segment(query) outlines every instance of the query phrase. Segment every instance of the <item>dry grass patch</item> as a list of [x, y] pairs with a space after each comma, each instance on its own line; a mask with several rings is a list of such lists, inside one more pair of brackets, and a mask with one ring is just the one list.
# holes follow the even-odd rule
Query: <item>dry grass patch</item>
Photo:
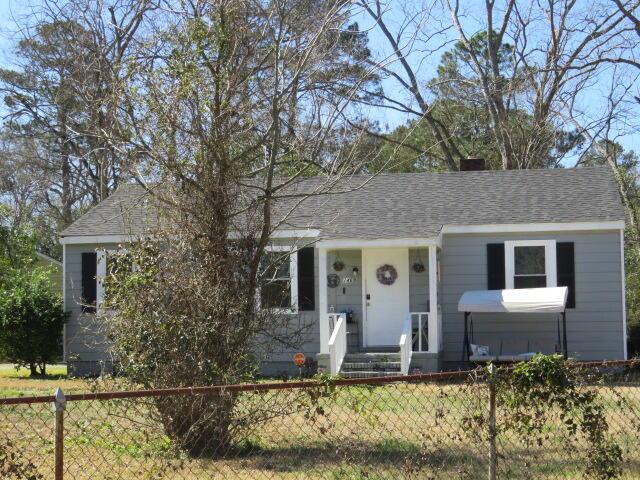
[[[277, 412], [272, 418], [244, 430], [234, 449], [221, 458], [194, 459], [173, 450], [160, 425], [149, 419], [154, 406], [144, 399], [71, 402], [66, 413], [66, 468], [70, 479], [113, 479], [136, 480], [156, 478], [198, 479], [203, 478], [318, 478], [341, 479], [424, 478], [478, 478], [486, 476], [488, 456], [486, 425], [487, 389], [482, 385], [454, 384], [401, 384], [373, 387], [339, 387], [335, 396], [310, 401], [310, 394], [302, 390], [287, 390], [242, 394], [236, 408], [251, 410], [257, 401]], [[499, 436], [499, 469], [504, 478], [584, 478], [584, 439], [568, 439], [562, 426], [551, 423], [548, 429], [550, 440], [543, 445], [525, 445], [515, 434], [507, 432]], [[9, 438], [31, 457], [48, 479], [51, 471], [53, 418], [49, 404], [0, 407], [0, 434]], [[612, 388], [598, 387], [602, 402], [606, 405], [611, 434], [624, 450], [624, 479], [638, 478], [640, 457], [640, 388], [623, 386]], [[88, 388], [88, 382], [80, 380], [34, 380], [0, 377], [0, 382], [42, 382], [35, 385], [50, 393], [49, 382], [69, 390]], [[499, 412], [498, 426], [504, 421]]]

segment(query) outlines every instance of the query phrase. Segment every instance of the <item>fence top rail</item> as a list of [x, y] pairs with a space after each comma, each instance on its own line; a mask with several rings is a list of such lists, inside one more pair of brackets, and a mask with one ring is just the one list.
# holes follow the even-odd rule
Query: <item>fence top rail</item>
[[[124, 399], [169, 396], [210, 395], [221, 395], [227, 393], [260, 392], [275, 390], [302, 389], [333, 386], [376, 385], [396, 383], [420, 383], [462, 379], [482, 375], [482, 369], [455, 371], [367, 378], [332, 379], [327, 381], [315, 380], [276, 382], [214, 386], [188, 387], [104, 392], [93, 392], [65, 395], [66, 401], [82, 401]], [[595, 367], [640, 366], [640, 360], [628, 360], [577, 362], [569, 362], [570, 367], [591, 368]], [[52, 403], [56, 400], [53, 394], [45, 396], [32, 396], [0, 398], [0, 405], [9, 405], [47, 403]]]

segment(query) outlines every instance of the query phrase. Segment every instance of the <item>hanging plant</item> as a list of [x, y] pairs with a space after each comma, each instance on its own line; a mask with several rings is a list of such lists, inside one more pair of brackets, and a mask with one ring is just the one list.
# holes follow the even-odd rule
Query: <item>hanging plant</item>
[[425, 267], [423, 263], [419, 261], [418, 261], [414, 263], [412, 268], [415, 273], [422, 273], [425, 271]]
[[334, 271], [340, 272], [341, 271], [345, 268], [345, 264], [342, 260], [338, 259], [335, 262], [334, 260], [333, 267]]
[[377, 280], [384, 285], [392, 285], [396, 280], [398, 276], [397, 270], [393, 266], [388, 264], [385, 264], [377, 268], [376, 273]]
[[418, 252], [418, 256], [417, 260], [413, 264], [412, 268], [415, 273], [422, 273], [426, 270], [425, 266], [425, 262], [419, 250]]

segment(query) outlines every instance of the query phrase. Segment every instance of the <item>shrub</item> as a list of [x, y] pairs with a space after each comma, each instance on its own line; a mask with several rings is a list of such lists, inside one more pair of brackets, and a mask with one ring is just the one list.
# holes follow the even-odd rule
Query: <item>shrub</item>
[[21, 449], [16, 447], [10, 440], [0, 440], [0, 478], [7, 480], [44, 480], [45, 477], [40, 474], [34, 464], [23, 456]]
[[548, 438], [549, 423], [558, 419], [552, 417], [554, 408], [560, 412], [558, 426], [565, 429], [569, 437], [576, 438], [580, 435], [588, 444], [585, 477], [601, 480], [617, 478], [621, 475], [622, 450], [610, 433], [605, 411], [605, 406], [598, 392], [597, 374], [587, 375], [576, 366], [571, 367], [560, 355], [542, 355], [538, 354], [529, 362], [518, 363], [512, 370], [507, 369], [501, 370], [490, 380], [496, 382], [497, 392], [505, 418], [503, 428], [516, 431], [525, 443], [532, 442], [542, 445]]
[[52, 292], [47, 268], [30, 268], [32, 269], [15, 271], [0, 291], [0, 351], [6, 360], [18, 366], [28, 367], [32, 375], [46, 374], [46, 363], [52, 363], [59, 354], [62, 340], [62, 329], [66, 316], [63, 309], [61, 296]]

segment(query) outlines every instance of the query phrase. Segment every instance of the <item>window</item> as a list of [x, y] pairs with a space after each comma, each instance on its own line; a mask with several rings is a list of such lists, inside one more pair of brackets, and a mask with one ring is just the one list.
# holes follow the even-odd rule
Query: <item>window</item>
[[297, 292], [296, 263], [297, 255], [292, 254], [290, 247], [269, 247], [263, 258], [262, 284], [260, 290], [260, 307], [265, 308], [276, 309], [295, 310], [297, 299]]
[[556, 249], [555, 240], [539, 240], [537, 241], [509, 241], [505, 243], [506, 288], [528, 288], [551, 287], [557, 286]]
[[527, 288], [546, 287], [547, 283], [547, 278], [545, 266], [545, 247], [541, 246], [514, 246], [514, 288]]

